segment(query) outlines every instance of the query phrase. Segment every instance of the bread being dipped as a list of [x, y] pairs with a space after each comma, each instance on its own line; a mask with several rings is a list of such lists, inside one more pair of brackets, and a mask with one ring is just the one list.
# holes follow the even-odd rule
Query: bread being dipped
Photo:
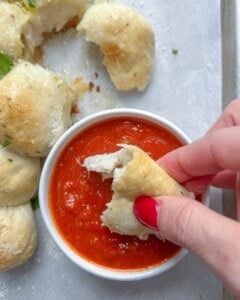
[[102, 154], [89, 157], [85, 159], [84, 164], [88, 171], [101, 172], [103, 179], [113, 177], [112, 187], [113, 195], [111, 201], [107, 204], [107, 208], [103, 213], [101, 217], [103, 224], [108, 227], [110, 231], [125, 235], [135, 235], [142, 239], [147, 239], [149, 234], [155, 234], [152, 230], [147, 228], [138, 222], [133, 213], [133, 203], [136, 198], [143, 195], [154, 196], [168, 195], [183, 196], [194, 198], [194, 194], [188, 191], [171, 177], [170, 177], [166, 171], [157, 164], [154, 160], [150, 158], [146, 152], [135, 146], [122, 144], [122, 148], [116, 152], [108, 154]]

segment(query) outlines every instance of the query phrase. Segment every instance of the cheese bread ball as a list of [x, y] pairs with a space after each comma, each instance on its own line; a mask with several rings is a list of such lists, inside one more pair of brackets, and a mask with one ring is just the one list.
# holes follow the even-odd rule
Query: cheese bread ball
[[43, 41], [43, 34], [51, 32], [57, 32], [61, 30], [64, 26], [64, 25], [75, 17], [81, 18], [87, 6], [86, 0], [38, 0], [34, 2], [36, 2], [36, 6], [31, 9], [30, 13], [30, 17], [24, 28], [24, 34], [26, 42], [29, 48], [33, 51], [35, 47], [41, 45]]
[[27, 260], [33, 253], [36, 247], [37, 237], [36, 225], [34, 219], [33, 212], [31, 206], [29, 202], [18, 206], [0, 207], [0, 270], [7, 270], [15, 267], [21, 264]]
[[8, 54], [10, 57], [19, 58], [23, 56], [24, 46], [22, 38], [23, 27], [28, 20], [29, 16], [26, 11], [19, 6], [15, 4], [10, 3], [0, 2], [0, 53]]
[[38, 158], [34, 158], [24, 157], [10, 151], [6, 148], [0, 148], [0, 206], [4, 206], [17, 205], [22, 204], [28, 201], [33, 197], [37, 190], [41, 171], [40, 161]]
[[151, 77], [154, 57], [154, 34], [152, 29], [148, 22], [140, 15], [136, 12], [122, 4], [116, 3], [102, 3], [94, 5], [87, 10], [82, 20], [77, 28], [79, 32], [85, 36], [86, 40], [98, 44], [104, 55], [103, 63], [106, 67], [113, 82], [116, 88], [121, 91], [131, 90], [136, 88], [141, 91], [145, 89]]
[[194, 198], [194, 194], [188, 191], [171, 177], [145, 152], [136, 146], [130, 145], [120, 145], [124, 148], [114, 153], [106, 154], [102, 154], [88, 157], [84, 161], [84, 166], [90, 171], [94, 171], [102, 173], [103, 179], [106, 178], [113, 177], [112, 189], [113, 191], [113, 196], [111, 200], [107, 205], [107, 209], [103, 213], [101, 217], [103, 224], [109, 228], [113, 232], [125, 235], [135, 235], [142, 239], [147, 239], [149, 234], [155, 234], [154, 231], [142, 225], [135, 217], [133, 213], [133, 203], [136, 198], [143, 195], [156, 196], [170, 195], [183, 196]]
[[0, 82], [0, 142], [8, 141], [8, 148], [22, 155], [37, 157], [42, 157], [46, 156], [53, 145], [62, 134], [71, 124], [71, 106], [74, 96], [71, 90], [63, 78], [48, 70], [44, 69], [38, 65], [34, 65], [25, 61], [20, 61], [13, 68]]

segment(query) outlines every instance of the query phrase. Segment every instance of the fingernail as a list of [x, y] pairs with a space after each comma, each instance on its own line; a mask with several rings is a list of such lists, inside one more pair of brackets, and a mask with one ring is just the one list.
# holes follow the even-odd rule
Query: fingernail
[[160, 206], [158, 201], [155, 199], [151, 197], [146, 196], [142, 196], [140, 197], [139, 197], [135, 200], [133, 210], [134, 208], [134, 213], [137, 219], [144, 225], [154, 230], [158, 230], [158, 218], [160, 210]]

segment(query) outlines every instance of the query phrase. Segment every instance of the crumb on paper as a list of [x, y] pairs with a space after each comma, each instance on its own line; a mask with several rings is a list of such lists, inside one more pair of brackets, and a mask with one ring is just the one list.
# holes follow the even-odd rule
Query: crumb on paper
[[90, 82], [89, 81], [88, 87], [88, 91], [91, 92], [96, 91], [98, 94], [100, 91], [100, 86], [95, 84], [96, 83]]
[[75, 95], [76, 99], [76, 102], [80, 97], [81, 99], [83, 95], [87, 90], [88, 92], [88, 85], [85, 80], [85, 79], [81, 77], [76, 77], [78, 78], [75, 78], [71, 85], [71, 88]]
[[71, 113], [72, 114], [76, 114], [80, 113], [80, 110], [77, 103], [75, 101], [73, 104], [72, 102]]
[[43, 60], [44, 52], [42, 45], [39, 46], [34, 49], [33, 60], [34, 62], [39, 64], [43, 64]]
[[89, 92], [92, 92], [95, 86], [96, 85], [92, 82], [89, 82], [88, 87]]

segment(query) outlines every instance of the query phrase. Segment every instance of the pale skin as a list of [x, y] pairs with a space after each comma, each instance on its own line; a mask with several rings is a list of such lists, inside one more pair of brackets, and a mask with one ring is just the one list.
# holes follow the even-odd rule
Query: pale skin
[[213, 211], [200, 203], [187, 198], [169, 197], [158, 197], [157, 200], [160, 205], [160, 209], [158, 223], [159, 231], [163, 237], [184, 247], [196, 253], [216, 274], [233, 295], [236, 299], [240, 299], [240, 223], [238, 222], [240, 219], [240, 100], [234, 100], [224, 111], [222, 115], [204, 136], [191, 144], [176, 150], [166, 155], [158, 161], [160, 165], [166, 169], [168, 173], [190, 190], [196, 192], [203, 192], [211, 185], [222, 188], [235, 189], [236, 193], [237, 216], [237, 220], [232, 220]]

